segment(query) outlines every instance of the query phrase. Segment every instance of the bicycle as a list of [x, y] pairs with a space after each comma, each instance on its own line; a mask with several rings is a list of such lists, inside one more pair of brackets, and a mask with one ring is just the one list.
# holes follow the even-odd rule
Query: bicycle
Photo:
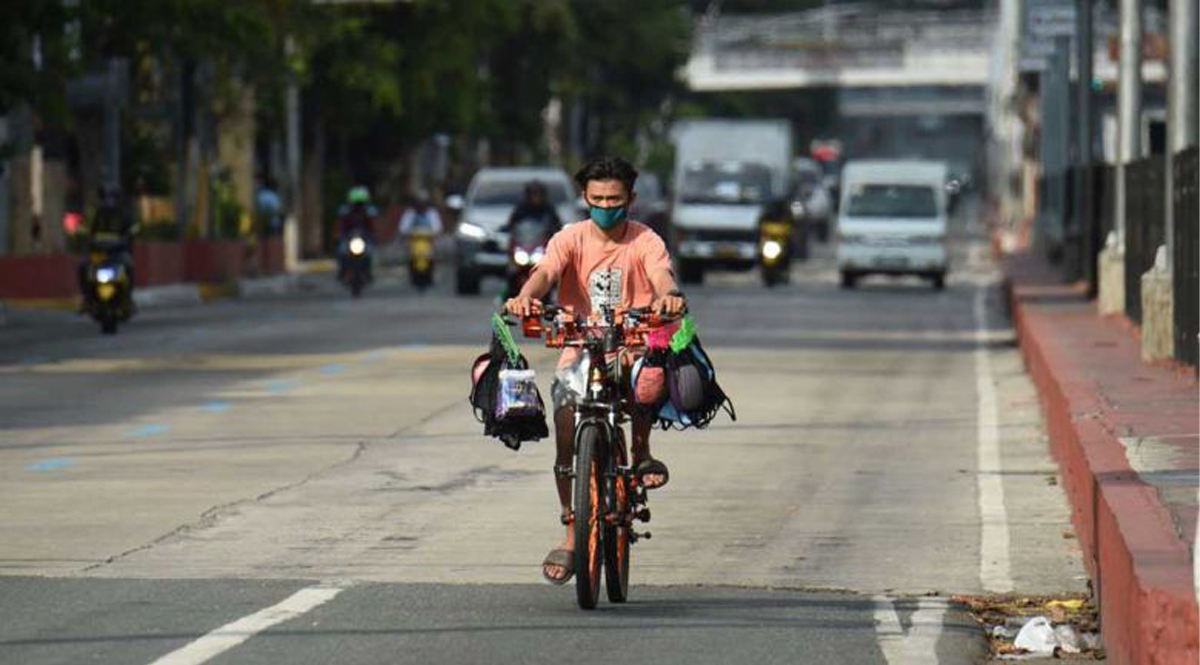
[[599, 599], [602, 569], [609, 602], [622, 603], [629, 597], [630, 546], [642, 538], [651, 539], [651, 532], [637, 533], [633, 528], [634, 520], [650, 522], [646, 491], [630, 466], [623, 428], [628, 419], [626, 386], [629, 378], [619, 353], [628, 349], [645, 348], [648, 333], [668, 323], [644, 307], [619, 314], [611, 307], [602, 308], [598, 316], [581, 320], [568, 309], [544, 304], [534, 314], [521, 321], [525, 337], [543, 338], [548, 348], [579, 347], [591, 358], [585, 392], [575, 407], [575, 456], [572, 507], [575, 540], [574, 561], [577, 602], [582, 609], [594, 609]]

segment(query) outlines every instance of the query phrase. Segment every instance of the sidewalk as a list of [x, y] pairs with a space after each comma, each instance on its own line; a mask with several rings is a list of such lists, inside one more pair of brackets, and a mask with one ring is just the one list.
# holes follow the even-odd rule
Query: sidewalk
[[1193, 552], [1196, 534], [1198, 470], [1200, 450], [1200, 394], [1193, 374], [1168, 365], [1151, 366], [1140, 361], [1140, 344], [1127, 323], [1115, 317], [1100, 318], [1079, 287], [1067, 285], [1045, 263], [1024, 253], [1005, 257], [1013, 317], [1025, 362], [1040, 394], [1052, 448], [1064, 480], [1088, 571], [1100, 603], [1103, 638], [1110, 661], [1119, 664], [1196, 664], [1200, 655], [1196, 592], [1193, 580]]

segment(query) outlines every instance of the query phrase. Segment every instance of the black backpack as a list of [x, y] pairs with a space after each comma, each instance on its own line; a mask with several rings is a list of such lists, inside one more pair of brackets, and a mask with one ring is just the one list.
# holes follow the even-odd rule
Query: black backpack
[[[542, 406], [539, 414], [525, 414], [498, 418], [497, 411], [500, 395], [500, 371], [506, 369], [528, 369], [528, 362], [519, 352], [514, 359], [507, 351], [500, 337], [494, 332], [489, 352], [478, 357], [472, 365], [472, 387], [469, 400], [477, 420], [484, 424], [484, 434], [500, 440], [509, 448], [515, 451], [526, 441], [536, 441], [547, 437], [549, 433], [544, 411], [544, 404], [539, 393], [537, 400]], [[486, 363], [478, 377], [474, 376], [482, 363]]]

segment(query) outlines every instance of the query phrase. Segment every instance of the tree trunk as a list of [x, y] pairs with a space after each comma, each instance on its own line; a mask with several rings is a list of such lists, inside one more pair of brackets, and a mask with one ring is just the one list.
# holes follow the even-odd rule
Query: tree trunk
[[13, 154], [9, 161], [10, 177], [9, 182], [10, 222], [12, 230], [12, 246], [14, 254], [27, 254], [33, 251], [33, 217], [32, 174], [33, 158], [32, 114], [28, 105], [21, 104], [9, 116], [10, 131], [13, 137]]
[[324, 121], [318, 106], [314, 104], [309, 117], [312, 130], [312, 145], [305, 155], [302, 179], [301, 206], [301, 233], [303, 254], [310, 258], [322, 255], [324, 250], [322, 221], [323, 215], [323, 189], [326, 142]]

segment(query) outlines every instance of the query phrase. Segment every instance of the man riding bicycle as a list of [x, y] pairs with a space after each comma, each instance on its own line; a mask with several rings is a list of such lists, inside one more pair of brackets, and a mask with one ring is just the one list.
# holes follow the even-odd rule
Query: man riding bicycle
[[[554, 285], [558, 286], [558, 303], [584, 317], [606, 306], [621, 310], [647, 307], [670, 318], [682, 314], [687, 302], [678, 290], [668, 252], [661, 238], [644, 224], [628, 219], [628, 210], [635, 198], [633, 187], [639, 173], [626, 161], [617, 157], [603, 157], [590, 162], [574, 176], [589, 207], [589, 220], [572, 225], [555, 234], [549, 243], [546, 254], [517, 296], [505, 303], [508, 313], [523, 317], [531, 316]], [[572, 554], [575, 547], [570, 511], [575, 415], [579, 381], [571, 379], [579, 372], [582, 353], [576, 348], [567, 348], [559, 359], [552, 390], [557, 449], [554, 473], [567, 538], [543, 560], [543, 576], [552, 583], [564, 584], [574, 575]], [[663, 487], [670, 477], [666, 466], [650, 455], [649, 436], [654, 422], [648, 416], [636, 413], [632, 415], [632, 463], [640, 483], [648, 490]]]

